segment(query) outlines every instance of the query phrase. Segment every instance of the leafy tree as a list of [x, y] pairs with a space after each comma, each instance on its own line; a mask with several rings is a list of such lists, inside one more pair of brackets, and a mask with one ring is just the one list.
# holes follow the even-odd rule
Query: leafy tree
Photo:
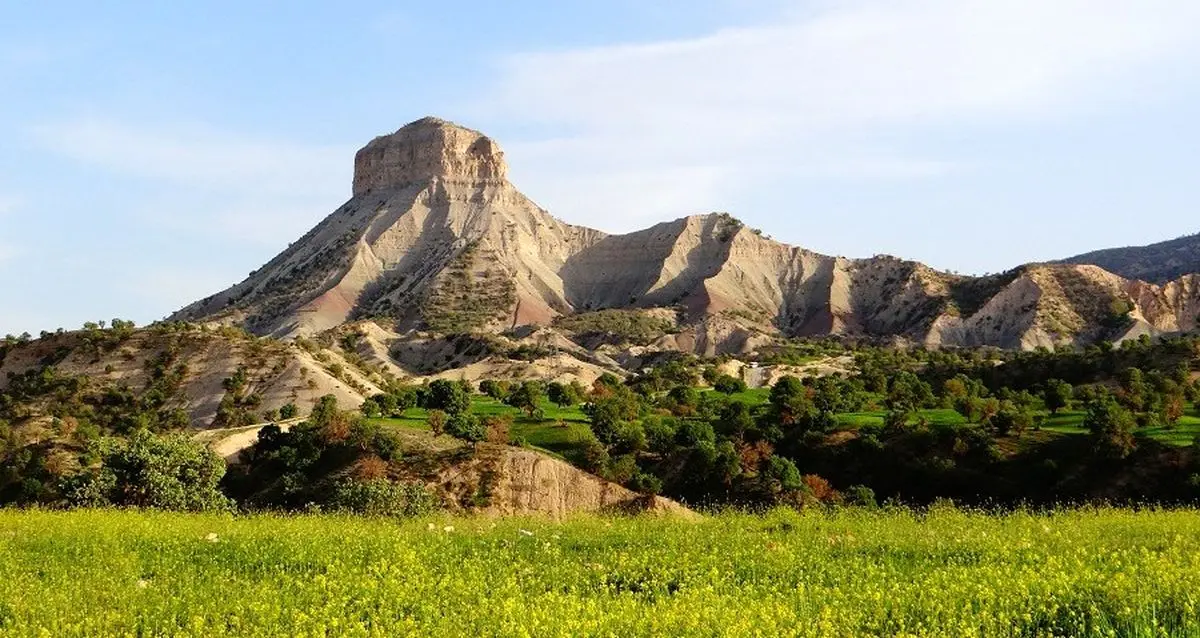
[[504, 402], [525, 412], [529, 418], [533, 418], [535, 414], [539, 409], [539, 405], [546, 393], [544, 385], [537, 381], [526, 381], [512, 389]]
[[626, 387], [622, 385], [607, 390], [608, 394], [594, 399], [583, 407], [583, 411], [589, 418], [592, 430], [596, 434], [597, 438], [607, 445], [612, 445], [618, 437], [618, 431], [620, 424], [634, 420], [639, 416], [641, 405], [637, 395]]
[[297, 417], [299, 411], [297, 406], [293, 403], [289, 403], [282, 406], [279, 410], [279, 416], [281, 420], [288, 420]]
[[504, 401], [508, 394], [509, 390], [509, 383], [506, 381], [499, 381], [491, 379], [485, 379], [480, 382], [479, 387], [480, 392], [498, 401]]
[[925, 405], [932, 402], [933, 397], [930, 385], [920, 379], [913, 373], [906, 370], [894, 375], [889, 379], [887, 393], [885, 399], [885, 405], [889, 411], [901, 413], [907, 416], [915, 412]]
[[1126, 458], [1136, 447], [1133, 435], [1136, 423], [1131, 413], [1110, 397], [1101, 397], [1090, 404], [1083, 424], [1092, 434], [1097, 451], [1103, 456], [1114, 458]]
[[1043, 392], [1043, 399], [1046, 407], [1052, 415], [1057, 413], [1061, 409], [1068, 408], [1074, 393], [1074, 389], [1072, 385], [1064, 381], [1057, 379], [1052, 379], [1047, 382]]
[[360, 406], [360, 411], [366, 418], [379, 418], [383, 415], [383, 411], [381, 407], [381, 398], [387, 396], [380, 394], [366, 398]]
[[551, 382], [547, 388], [547, 396], [549, 400], [561, 408], [565, 408], [579, 403], [583, 398], [583, 392], [577, 382], [567, 384], [556, 382]]
[[874, 490], [864, 485], [854, 485], [846, 489], [844, 496], [844, 500], [847, 505], [869, 508], [873, 508], [877, 507], [876, 496]]
[[451, 414], [445, 425], [445, 432], [454, 437], [472, 443], [483, 441], [487, 438], [487, 428], [478, 417], [468, 412]]
[[989, 421], [998, 436], [1006, 436], [1011, 433], [1021, 434], [1033, 425], [1033, 415], [1028, 411], [1023, 409], [1011, 402], [1004, 402], [999, 410]]
[[159, 436], [140, 429], [126, 440], [110, 439], [105, 445], [99, 469], [88, 470], [69, 479], [63, 491], [68, 501], [75, 505], [90, 506], [127, 506], [186, 511], [212, 511], [229, 509], [231, 502], [217, 489], [226, 469], [225, 462], [206, 446], [179, 435]]
[[1148, 402], [1150, 389], [1146, 382], [1144, 372], [1135, 366], [1125, 370], [1121, 375], [1118, 396], [1121, 403], [1131, 410], [1137, 412], [1145, 410]]
[[714, 390], [723, 394], [729, 395], [746, 391], [747, 387], [745, 381], [736, 377], [729, 375], [721, 375], [716, 380], [713, 385]]
[[756, 426], [754, 418], [748, 406], [740, 401], [731, 401], [722, 412], [717, 422], [717, 426], [722, 434], [730, 438], [741, 439], [746, 438], [748, 432], [754, 432]]
[[781, 493], [799, 490], [803, 486], [801, 474], [793, 462], [781, 456], [774, 455], [767, 458], [760, 470], [760, 479], [763, 486], [768, 493], [778, 497]]
[[690, 414], [694, 412], [700, 401], [700, 394], [698, 390], [691, 386], [680, 385], [673, 388], [667, 393], [667, 401], [675, 410], [677, 414], [683, 413]]
[[653, 452], [660, 454], [665, 454], [672, 450], [675, 446], [676, 433], [679, 428], [679, 422], [676, 418], [651, 415], [644, 419], [642, 425], [647, 441], [648, 448]]
[[453, 381], [442, 379], [436, 379], [429, 384], [429, 391], [426, 401], [426, 408], [433, 410], [441, 410], [452, 416], [464, 413], [470, 408], [471, 401], [469, 394], [462, 384]]
[[713, 444], [716, 440], [716, 434], [711, 424], [705, 422], [690, 420], [686, 420], [681, 422], [676, 432], [675, 440], [678, 445], [687, 448], [691, 448], [696, 447], [703, 443]]
[[1160, 414], [1163, 421], [1168, 427], [1173, 427], [1177, 424], [1179, 419], [1183, 416], [1185, 407], [1184, 396], [1181, 392], [1173, 392], [1164, 396]]

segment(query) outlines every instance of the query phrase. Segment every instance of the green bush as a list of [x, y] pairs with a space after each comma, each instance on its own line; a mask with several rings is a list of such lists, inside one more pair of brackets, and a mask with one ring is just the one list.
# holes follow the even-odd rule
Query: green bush
[[386, 479], [375, 479], [368, 481], [345, 480], [338, 483], [330, 500], [329, 506], [333, 511], [372, 516], [407, 518], [427, 514], [438, 508], [438, 502], [435, 496], [423, 485], [394, 482]]
[[111, 439], [105, 442], [101, 466], [66, 478], [62, 491], [69, 504], [80, 506], [130, 506], [183, 511], [207, 511], [228, 509], [232, 503], [217, 489], [226, 468], [224, 460], [202, 444], [181, 436], [157, 436], [143, 430], [135, 432], [126, 440]]

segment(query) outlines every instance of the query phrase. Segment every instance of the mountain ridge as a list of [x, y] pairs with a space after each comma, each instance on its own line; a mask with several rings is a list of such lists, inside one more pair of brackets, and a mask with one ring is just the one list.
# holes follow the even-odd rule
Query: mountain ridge
[[1129, 279], [1139, 279], [1158, 284], [1164, 284], [1188, 274], [1200, 273], [1200, 232], [1165, 241], [1139, 246], [1119, 247], [1087, 252], [1061, 261], [1068, 264], [1092, 264]]
[[356, 154], [352, 197], [298, 241], [239, 284], [180, 310], [171, 319], [233, 323], [256, 333], [285, 337], [318, 333], [357, 319], [379, 318], [398, 334], [500, 333], [530, 326], [549, 326], [559, 317], [609, 309], [673, 311], [678, 328], [692, 336], [663, 346], [706, 354], [748, 351], [778, 338], [828, 335], [903, 340], [929, 346], [1053, 347], [1196, 329], [1200, 295], [1194, 276], [1157, 284], [1126, 279], [1089, 265], [1031, 264], [989, 277], [956, 276], [913, 261], [884, 256], [856, 259], [830, 256], [765, 238], [727, 214], [693, 215], [618, 235], [562, 222], [509, 183], [503, 150], [487, 135], [435, 118], [423, 118], [368, 143]]

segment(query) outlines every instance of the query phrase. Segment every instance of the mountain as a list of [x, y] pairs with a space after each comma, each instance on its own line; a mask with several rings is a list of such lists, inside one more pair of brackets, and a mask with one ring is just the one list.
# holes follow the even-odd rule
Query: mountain
[[559, 221], [517, 190], [507, 179], [507, 166], [498, 144], [483, 134], [436, 118], [424, 118], [370, 142], [356, 154], [352, 198], [289, 248], [235, 286], [180, 310], [171, 319], [235, 324], [257, 334], [285, 337], [315, 335], [360, 319], [370, 319], [388, 330], [381, 346], [389, 353], [450, 335], [504, 335], [518, 340], [532, 332], [559, 348], [581, 347], [581, 337], [602, 331], [621, 313], [624, 324], [662, 325], [642, 347], [710, 354], [752, 351], [783, 337], [835, 335], [906, 341], [933, 346], [1047, 347], [1194, 329], [1200, 309], [1200, 284], [1194, 275], [1156, 285], [1125, 278], [1091, 265], [1030, 264], [999, 275], [977, 278], [940, 272], [919, 263], [886, 256], [863, 259], [832, 257], [773, 241], [725, 214], [699, 215], [667, 222], [629, 234], [613, 235]]
[[1143, 280], [1156, 283], [1165, 283], [1188, 274], [1200, 273], [1200, 233], [1144, 246], [1115, 248], [1095, 251], [1065, 259], [1062, 263], [1095, 265], [1126, 278]]

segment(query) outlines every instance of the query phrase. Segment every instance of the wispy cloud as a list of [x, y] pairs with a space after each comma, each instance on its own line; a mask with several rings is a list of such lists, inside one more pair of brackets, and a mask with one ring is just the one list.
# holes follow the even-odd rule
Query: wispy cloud
[[236, 240], [275, 244], [297, 236], [349, 194], [351, 147], [318, 147], [259, 140], [188, 123], [161, 127], [142, 127], [111, 119], [85, 118], [44, 125], [35, 129], [35, 137], [47, 148], [78, 161], [123, 175], [142, 179], [155, 187], [127, 205], [149, 222], [188, 231], [225, 236]]
[[[1098, 98], [1112, 102], [1128, 96], [1128, 83], [1146, 63], [1196, 56], [1200, 4], [1187, 0], [853, 0], [799, 4], [769, 25], [724, 30], [693, 39], [519, 54], [499, 60], [496, 84], [479, 107], [481, 118], [535, 122], [570, 132], [551, 140], [508, 147], [517, 175], [532, 193], [552, 193], [545, 203], [575, 219], [630, 226], [701, 203], [678, 182], [689, 178], [688, 187], [718, 198], [751, 187], [767, 176], [833, 173], [842, 178], [917, 178], [940, 175], [957, 168], [955, 160], [895, 142], [896, 133], [933, 127], [1060, 116]], [[649, 204], [627, 209], [628, 195], [614, 187], [633, 174]], [[555, 186], [572, 183], [571, 192]]]

